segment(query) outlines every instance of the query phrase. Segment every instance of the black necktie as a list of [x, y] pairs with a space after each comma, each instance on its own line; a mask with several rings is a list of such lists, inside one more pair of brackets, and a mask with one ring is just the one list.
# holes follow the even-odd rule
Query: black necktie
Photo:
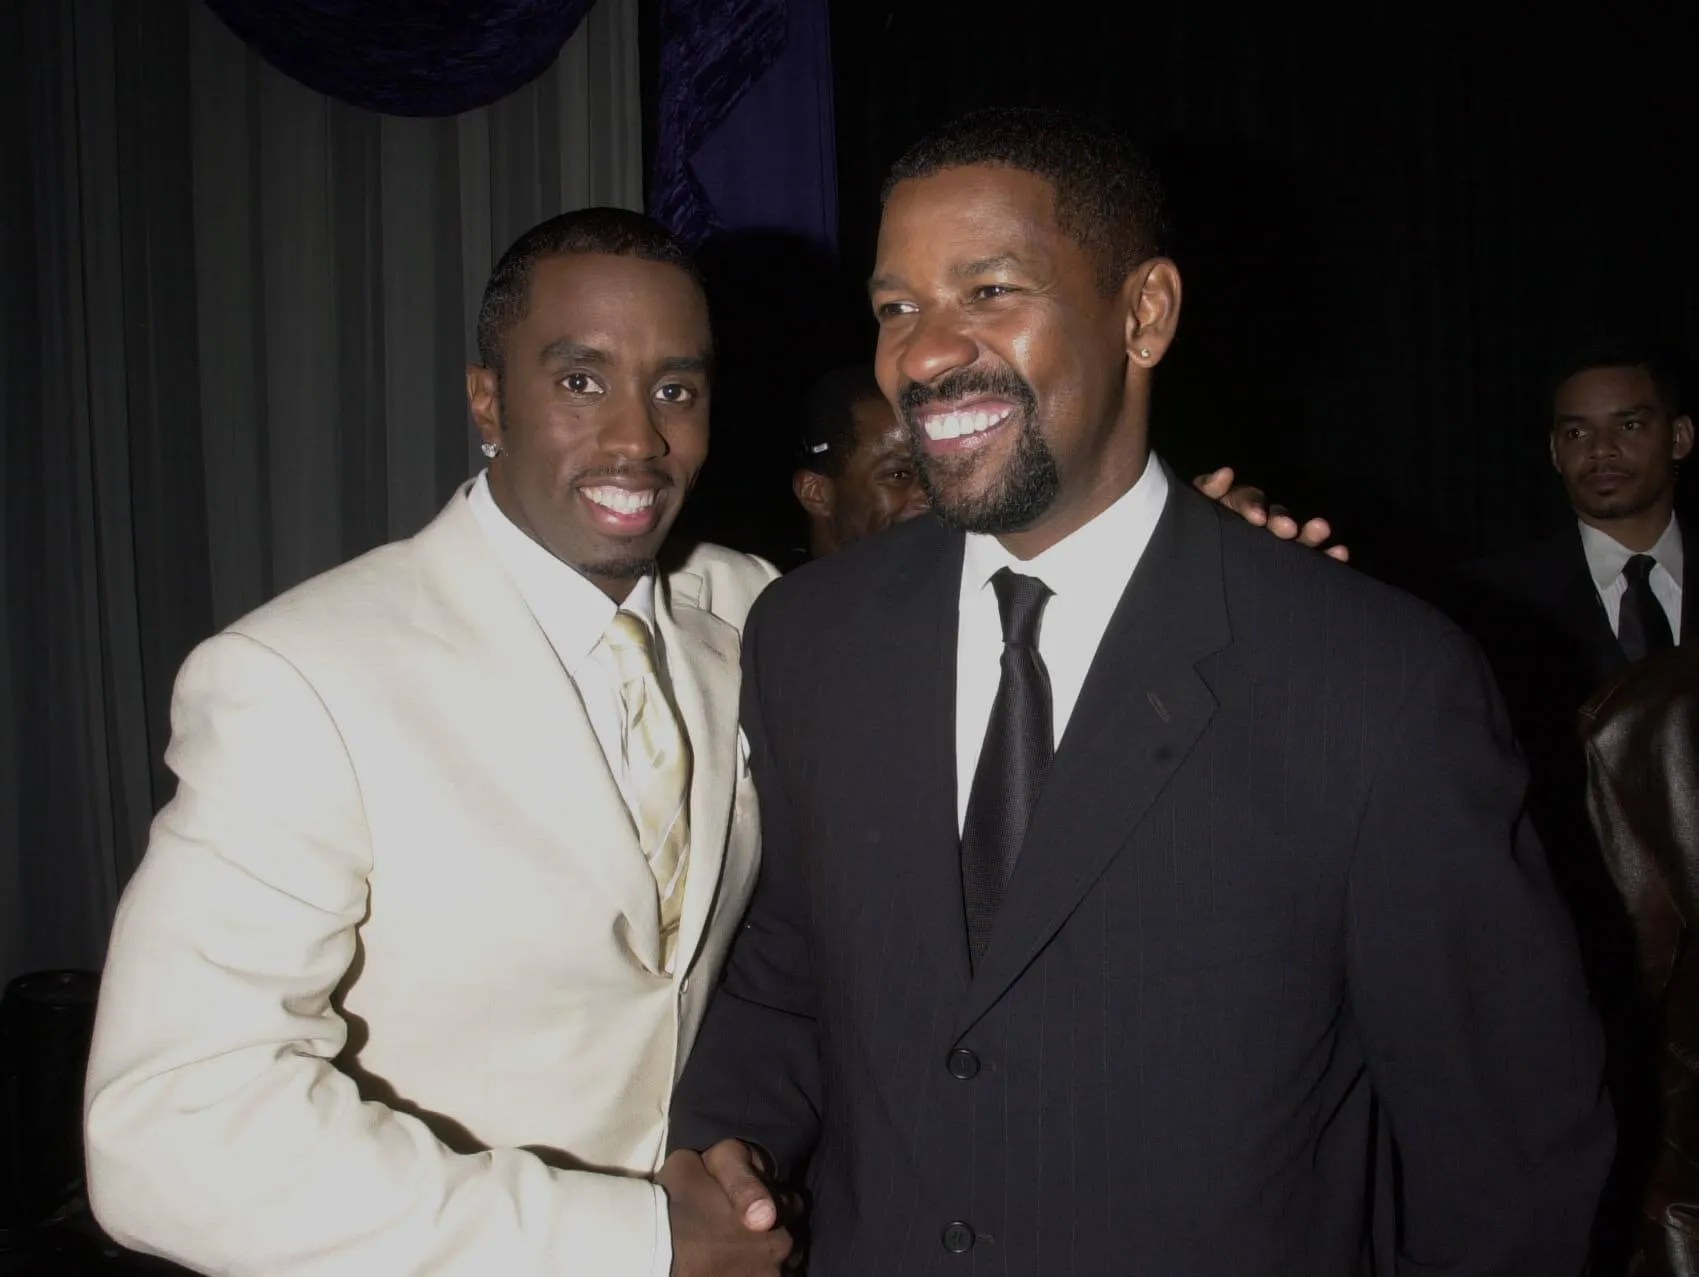
[[1630, 558], [1623, 571], [1626, 588], [1620, 602], [1618, 625], [1619, 641], [1630, 662], [1638, 661], [1651, 654], [1674, 646], [1674, 640], [1667, 614], [1651, 589], [1649, 576], [1657, 561], [1650, 556], [1639, 554]]
[[1003, 894], [1021, 849], [1032, 810], [1053, 756], [1052, 710], [1049, 679], [1037, 646], [1040, 617], [1051, 590], [1040, 580], [1002, 569], [991, 579], [999, 603], [1004, 641], [1000, 682], [976, 768], [964, 824], [961, 855], [964, 898], [971, 958], [976, 966], [985, 949]]

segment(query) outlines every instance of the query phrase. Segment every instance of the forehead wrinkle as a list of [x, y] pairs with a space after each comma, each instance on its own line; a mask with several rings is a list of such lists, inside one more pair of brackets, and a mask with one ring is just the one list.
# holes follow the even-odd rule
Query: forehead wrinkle
[[[1018, 190], [999, 189], [985, 190], [980, 183], [963, 183], [980, 189], [919, 190], [900, 203], [893, 199], [881, 229], [881, 257], [868, 287], [873, 292], [916, 287], [907, 274], [930, 258], [936, 264], [924, 272], [935, 279], [940, 271], [956, 282], [1001, 270], [1015, 269], [1030, 275], [1046, 275], [1056, 269], [1056, 241], [1072, 242], [1058, 226], [1049, 205], [1037, 207]], [[905, 229], [918, 226], [918, 233], [893, 233], [892, 205]]]

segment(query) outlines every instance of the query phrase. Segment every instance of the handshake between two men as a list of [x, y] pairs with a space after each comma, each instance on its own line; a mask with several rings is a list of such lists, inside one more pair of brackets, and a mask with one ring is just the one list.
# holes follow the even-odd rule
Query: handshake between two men
[[656, 1179], [668, 1195], [673, 1252], [672, 1277], [764, 1277], [786, 1270], [793, 1253], [793, 1237], [781, 1222], [779, 1206], [787, 1205], [786, 1216], [794, 1221], [796, 1204], [768, 1189], [768, 1168], [761, 1164], [759, 1153], [741, 1141], [728, 1138], [703, 1153], [680, 1149], [669, 1156]]

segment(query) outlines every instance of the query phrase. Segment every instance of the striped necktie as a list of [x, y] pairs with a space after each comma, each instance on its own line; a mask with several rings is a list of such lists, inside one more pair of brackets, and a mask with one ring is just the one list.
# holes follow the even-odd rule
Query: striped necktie
[[672, 970], [688, 868], [689, 830], [689, 797], [692, 767], [690, 748], [677, 715], [659, 680], [651, 635], [645, 621], [625, 610], [617, 612], [603, 639], [617, 675], [624, 714], [624, 751], [629, 805], [643, 851], [657, 884], [665, 969]]

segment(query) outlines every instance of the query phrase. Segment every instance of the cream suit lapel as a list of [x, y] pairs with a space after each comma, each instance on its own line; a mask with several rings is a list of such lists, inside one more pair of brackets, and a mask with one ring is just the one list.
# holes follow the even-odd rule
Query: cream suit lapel
[[465, 736], [484, 761], [517, 825], [529, 823], [544, 831], [550, 844], [575, 857], [606, 893], [634, 959], [652, 973], [662, 970], [657, 891], [630, 817], [576, 689], [517, 590], [497, 562], [466, 501], [464, 488], [414, 541], [423, 570], [424, 594], [417, 619], [465, 654], [471, 675], [463, 689], [455, 689]]
[[668, 578], [657, 592], [656, 616], [674, 696], [693, 754], [690, 861], [674, 971], [681, 976], [687, 973], [698, 952], [721, 879], [739, 769], [737, 732], [740, 640], [736, 628], [698, 604], [703, 581], [695, 574], [681, 571]]

